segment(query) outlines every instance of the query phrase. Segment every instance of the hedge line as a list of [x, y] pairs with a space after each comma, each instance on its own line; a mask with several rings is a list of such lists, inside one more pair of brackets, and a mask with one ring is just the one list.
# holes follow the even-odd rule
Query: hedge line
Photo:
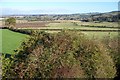
[[102, 28], [116, 28], [116, 29], [120, 28], [120, 27], [114, 27], [110, 26], [112, 27], [105, 26], [101, 26], [89, 25], [80, 25], [86, 27], [91, 27]]

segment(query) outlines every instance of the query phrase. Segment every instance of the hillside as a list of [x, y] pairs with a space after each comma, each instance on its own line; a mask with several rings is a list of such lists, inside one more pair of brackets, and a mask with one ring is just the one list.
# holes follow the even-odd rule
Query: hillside
[[92, 20], [95, 21], [102, 21], [113, 22], [117, 22], [120, 18], [119, 19], [120, 13], [119, 15], [120, 12], [118, 11], [111, 11], [113, 12], [103, 13], [92, 15], [91, 16]]
[[3, 74], [2, 72], [3, 78], [10, 78], [8, 77], [17, 78], [114, 78], [116, 75], [116, 70], [115, 65], [112, 58], [111, 57], [110, 52], [104, 44], [98, 42], [94, 40], [87, 39], [84, 34], [80, 33], [77, 33], [69, 31], [65, 31], [55, 34], [51, 34], [42, 32], [38, 34], [31, 36], [28, 41], [22, 43], [20, 48], [17, 50], [15, 55], [10, 55], [12, 56], [8, 59], [9, 58], [3, 58]]
[[[119, 11], [112, 11], [112, 12], [98, 13], [99, 12], [89, 13], [84, 13], [70, 14], [42, 14], [28, 15], [10, 15], [8, 16], [14, 17], [19, 20], [23, 20], [34, 21], [44, 21], [59, 20], [77, 20], [87, 22], [96, 21], [105, 22], [103, 21], [110, 22], [118, 22], [119, 16]], [[7, 16], [2, 16], [5, 17], [9, 17]], [[23, 17], [18, 17], [21, 16]]]

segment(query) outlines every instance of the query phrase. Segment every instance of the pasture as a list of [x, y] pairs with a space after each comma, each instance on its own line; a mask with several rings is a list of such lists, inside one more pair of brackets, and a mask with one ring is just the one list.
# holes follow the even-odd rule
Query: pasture
[[82, 34], [83, 33], [90, 39], [92, 39], [96, 40], [94, 39], [98, 40], [107, 38], [111, 39], [115, 37], [119, 36], [118, 32], [84, 32], [82, 30]]
[[[79, 29], [80, 30], [81, 29], [81, 30], [119, 30], [117, 28], [108, 28], [106, 27], [106, 28], [97, 28], [97, 27], [86, 27], [86, 26], [84, 26], [83, 24], [85, 24], [84, 22], [81, 23], [81, 22], [78, 23], [78, 22], [61, 22], [61, 23], [50, 23], [47, 25], [48, 27], [42, 27], [40, 29]], [[104, 26], [107, 26], [109, 27], [106, 22], [106, 25], [105, 24], [104, 22], [103, 25], [101, 25], [102, 23], [100, 23], [100, 25], [97, 23], [97, 25], [95, 24], [95, 25], [93, 25], [93, 26], [103, 26], [104, 25]], [[112, 24], [114, 25], [115, 24], [115, 26], [117, 27], [116, 25], [117, 25], [117, 23], [111, 23]], [[92, 23], [89, 25], [92, 26], [91, 24], [94, 24]], [[88, 24], [88, 23], [85, 23]], [[110, 26], [110, 23], [109, 23]], [[80, 24], [82, 24], [80, 25]], [[81, 26], [82, 25], [82, 26]], [[113, 27], [113, 26], [112, 27]]]
[[[100, 26], [105, 25], [103, 26], [108, 26], [112, 25], [112, 27], [115, 26], [113, 27], [117, 27], [117, 23], [113, 23], [107, 22], [100, 23], [80, 22], [76, 21], [78, 22], [70, 21], [62, 21], [46, 22], [36, 22], [32, 21], [34, 22], [18, 23], [16, 24], [16, 28], [17, 27], [21, 29], [28, 29], [26, 30], [31, 29], [36, 30], [43, 31], [54, 34], [55, 33], [57, 33], [64, 29], [66, 30], [68, 29], [72, 30], [76, 30], [78, 34], [80, 32], [81, 32], [85, 34], [88, 38], [93, 39], [102, 39], [106, 37], [113, 38], [116, 36], [118, 36], [118, 32], [114, 32], [106, 31], [108, 32], [96, 31], [91, 31], [94, 30], [119, 30], [116, 28], [104, 28], [90, 27], [80, 26], [83, 25], [93, 25]], [[13, 49], [14, 50], [19, 47], [22, 41], [24, 41], [27, 36], [27, 35], [19, 33], [14, 32], [6, 29], [2, 30], [0, 30], [0, 35], [2, 39], [0, 39], [0, 43], [2, 43], [2, 45], [0, 45], [0, 47], [2, 47], [0, 51], [0, 52], [7, 53], [13, 53]], [[90, 31], [85, 32], [87, 31], [79, 31], [82, 30], [92, 30], [89, 32]]]
[[[2, 50], [0, 50], [0, 52], [5, 53], [13, 54], [14, 50], [20, 46], [22, 42], [23, 41], [27, 38], [25, 37], [28, 37], [28, 35], [23, 34], [11, 31], [7, 29], [0, 29], [0, 35], [3, 37], [0, 37], [0, 42], [2, 42]], [[0, 45], [0, 47], [1, 47], [1, 46]]]
[[[60, 21], [36, 21], [24, 22], [20, 22], [16, 24], [16, 28], [23, 29], [71, 29], [86, 30], [118, 30], [118, 29], [117, 26], [118, 28], [118, 23], [112, 22], [103, 22], [99, 23], [91, 22], [86, 22], [74, 21], [70, 20], [72, 21], [64, 21], [60, 20], [62, 21], [58, 20]], [[103, 27], [99, 27], [99, 28], [95, 26], [105, 26], [105, 28]]]
[[92, 22], [77, 22], [78, 25], [84, 25], [97, 26], [101, 26], [114, 27], [118, 27], [118, 23], [116, 22], [102, 22], [98, 23]]

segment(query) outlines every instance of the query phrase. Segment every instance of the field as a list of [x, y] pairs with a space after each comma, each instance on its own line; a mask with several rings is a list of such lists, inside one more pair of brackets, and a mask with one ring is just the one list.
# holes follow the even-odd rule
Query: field
[[[117, 30], [119, 29], [113, 28], [101, 28], [91, 27], [87, 27], [79, 25], [76, 24], [78, 23], [65, 22], [67, 23], [51, 23], [47, 25], [49, 27], [43, 27], [40, 29], [73, 29], [86, 30]], [[95, 26], [95, 25], [94, 24], [94, 26]]]
[[98, 23], [92, 22], [77, 22], [78, 25], [89, 25], [93, 26], [91, 25], [96, 26], [103, 26], [114, 27], [118, 27], [118, 23], [116, 22], [102, 22]]
[[2, 21], [0, 21], [0, 28], [2, 25]]
[[[51, 33], [56, 33], [60, 32], [59, 30], [65, 29], [78, 30], [79, 33], [80, 32], [84, 33], [87, 37], [88, 37], [92, 39], [92, 38], [96, 39], [100, 39], [104, 38], [108, 36], [110, 36], [110, 38], [113, 38], [114, 36], [118, 36], [118, 32], [114, 32], [108, 31], [111, 30], [119, 30], [116, 28], [104, 28], [90, 27], [86, 27], [83, 25], [87, 25], [102, 26], [108, 26], [117, 27], [117, 23], [113, 23], [105, 22], [101, 23], [85, 22], [80, 22], [76, 21], [78, 22], [70, 21], [61, 21], [47, 22], [43, 21], [45, 22], [37, 22], [33, 21], [35, 22], [21, 22], [20, 24], [20, 22], [16, 24], [16, 27], [22, 29], [36, 29], [41, 31], [41, 29], [46, 32]], [[0, 50], [0, 52], [7, 53], [13, 53], [13, 50], [17, 48], [20, 45], [21, 41], [25, 39], [26, 35], [10, 31], [6, 29], [7, 30], [0, 30], [0, 35], [4, 36], [1, 38], [3, 38], [2, 41], [0, 40], [2, 43], [2, 49], [3, 51]], [[109, 30], [106, 32], [96, 31], [91, 31], [93, 30]], [[90, 32], [88, 31], [87, 32], [83, 31], [79, 31], [80, 30], [91, 30]], [[81, 26], [82, 25], [84, 26]]]
[[[22, 23], [22, 21], [17, 23], [16, 26], [16, 28], [25, 29], [51, 29], [49, 30], [56, 29], [56, 30], [59, 29], [70, 29], [85, 30], [118, 30], [117, 26], [118, 28], [118, 23], [112, 22], [114, 23], [106, 22], [97, 23], [93, 22], [87, 22], [73, 21], [64, 21], [60, 20], [62, 21], [31, 21], [27, 22], [23, 21]], [[95, 26], [99, 26], [101, 27], [99, 28]], [[102, 28], [101, 26], [105, 26], [105, 29], [104, 27]]]
[[[114, 36], [118, 36], [118, 31], [112, 32], [110, 31], [114, 30], [118, 30], [118, 28], [107, 28], [108, 27], [112, 26], [110, 27], [118, 27], [118, 23], [114, 23], [106, 22], [101, 23], [87, 22], [75, 22], [75, 24], [72, 20], [72, 22], [68, 21], [64, 22], [66, 21], [59, 23], [49, 23], [47, 26], [49, 27], [42, 27], [39, 29], [46, 29], [49, 31], [45, 31], [51, 33], [57, 32], [57, 29], [59, 33], [60, 32], [59, 29], [67, 29], [74, 30], [78, 30], [78, 32], [82, 32], [83, 33], [90, 38], [99, 38], [97, 39], [101, 38], [100, 39], [107, 37], [105, 36], [110, 36], [110, 38], [113, 38]], [[99, 28], [95, 27], [87, 27], [83, 25], [88, 25], [93, 26], [91, 25], [96, 26], [106, 26], [106, 28]], [[89, 30], [87, 32], [85, 31], [81, 31], [84, 30]], [[82, 25], [84, 26], [81, 26]], [[100, 30], [102, 31], [99, 31]]]
[[[2, 42], [2, 51], [0, 50], [0, 52], [2, 52], [2, 53], [9, 53], [9, 54], [13, 54], [13, 50], [15, 50], [16, 48], [18, 48], [23, 40], [24, 41], [27, 36], [28, 36], [20, 33], [12, 32], [12, 31], [5, 29], [3, 31], [2, 29], [0, 30], [0, 35], [2, 35], [2, 37], [0, 37], [0, 38], [2, 38], [2, 39], [0, 39], [0, 42]], [[1, 41], [1, 40], [3, 40]]]
[[[40, 24], [38, 24], [39, 25], [39, 27], [23, 27], [24, 29], [42, 29], [43, 30], [45, 29], [45, 30], [53, 30], [54, 31], [54, 30], [61, 30], [61, 29], [72, 29], [73, 30], [73, 29], [76, 29], [76, 30], [108, 30], [109, 31], [109, 30], [118, 30], [118, 28], [110, 28], [110, 26], [109, 26], [110, 25], [110, 22], [108, 26], [108, 23], [103, 23], [104, 26], [106, 26], [106, 28], [98, 28], [98, 27], [88, 27], [89, 26], [83, 25], [81, 26], [80, 23], [82, 24], [85, 24], [84, 22], [76, 22], [74, 23], [74, 22], [59, 22], [59, 23], [58, 22], [52, 22], [52, 23], [45, 23], [43, 27], [42, 25], [40, 26]], [[117, 25], [117, 23], [111, 23], [111, 25], [113, 25], [112, 27], [118, 27], [116, 26]], [[93, 26], [98, 26], [99, 25], [99, 26], [102, 26], [101, 24], [102, 24], [102, 23], [97, 23], [97, 25], [96, 24], [94, 25]], [[93, 24], [92, 22], [91, 24], [87, 22], [86, 24], [90, 24], [90, 26], [92, 26], [91, 24]], [[105, 24], [107, 24], [105, 25]], [[35, 25], [36, 26], [36, 25]], [[115, 25], [115, 26], [114, 26]], [[108, 28], [107, 28], [108, 27]]]
[[41, 27], [45, 27], [45, 25], [49, 23], [46, 22], [29, 22], [25, 23], [17, 23], [16, 26], [18, 28], [30, 28], [34, 27], [37, 28]]
[[81, 32], [83, 33], [88, 37], [91, 39], [102, 39], [107, 37], [112, 38], [113, 38], [119, 35], [118, 32]]

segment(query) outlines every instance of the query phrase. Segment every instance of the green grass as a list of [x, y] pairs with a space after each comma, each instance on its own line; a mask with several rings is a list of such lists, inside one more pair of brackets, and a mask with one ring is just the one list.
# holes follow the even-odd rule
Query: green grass
[[0, 52], [4, 53], [13, 54], [15, 49], [16, 49], [21, 45], [22, 41], [24, 41], [26, 39], [27, 35], [15, 32], [11, 31], [7, 29], [2, 29], [0, 30], [0, 34], [1, 38], [0, 36], [0, 42], [2, 42], [2, 46], [1, 45], [0, 48], [2, 47], [2, 50], [0, 50]]
[[[47, 25], [48, 27], [41, 27], [41, 29], [85, 29], [85, 30], [118, 30], [118, 29], [114, 29], [114, 28], [97, 28], [97, 27], [85, 27], [85, 26], [81, 26], [80, 24], [82, 23], [79, 23], [79, 24], [77, 23], [78, 25], [75, 24], [70, 22], [63, 23], [63, 22], [62, 23], [50, 23]], [[94, 26], [98, 26], [100, 24], [94, 23]], [[91, 24], [89, 23], [90, 25], [92, 24], [93, 25], [93, 23], [91, 23]], [[103, 25], [105, 25], [105, 23]], [[86, 24], [88, 24], [86, 23]], [[85, 24], [85, 23], [84, 23]], [[102, 23], [101, 23], [102, 24]], [[106, 23], [107, 24], [107, 23]], [[96, 24], [97, 24], [97, 25]]]
[[96, 26], [100, 26], [113, 27], [118, 27], [118, 23], [116, 22], [103, 22], [99, 23], [89, 22], [77, 22], [78, 25], [85, 25]]
[[93, 39], [102, 39], [107, 37], [112, 38], [116, 37], [117, 35], [118, 37], [118, 32], [81, 32], [84, 33], [88, 38]]
[[[2, 30], [0, 30], [0, 36], [3, 36], [2, 39], [0, 39], [0, 42], [1, 44], [2, 42], [2, 46], [0, 43], [0, 49], [1, 49], [0, 52], [7, 53], [13, 53], [13, 50], [19, 47], [22, 41], [25, 40], [26, 35], [10, 31], [6, 29]], [[47, 25], [49, 27], [40, 27], [40, 29], [78, 29], [93, 30], [115, 30], [117, 29], [109, 28], [102, 28], [90, 27], [86, 27], [79, 25], [83, 23], [80, 23], [77, 25], [71, 22], [62, 22], [60, 23], [51, 23]], [[116, 32], [109, 32], [111, 33], [107, 32], [82, 32], [84, 33], [90, 38], [99, 38], [97, 39], [101, 38], [105, 38], [107, 36], [113, 37], [118, 35], [118, 33]], [[106, 26], [110, 25], [114, 26], [111, 24], [116, 24], [117, 27], [117, 24], [115, 23], [108, 23], [110, 24], [103, 22], [105, 23], [86, 23], [82, 22], [85, 24], [94, 25], [108, 25]], [[47, 31], [45, 32], [53, 33], [60, 32], [58, 31]], [[3, 32], [3, 35], [2, 34]]]
[[[105, 22], [100, 23], [88, 22], [62, 22], [58, 23], [54, 22], [56, 23], [50, 23], [45, 26], [47, 27], [39, 27], [37, 28], [33, 27], [32, 29], [75, 29], [84, 30], [82, 29], [87, 30], [119, 30], [116, 28], [110, 28], [108, 27], [119, 27], [117, 25], [119, 24], [115, 23]], [[84, 25], [97, 26], [107, 26], [108, 28], [103, 28], [91, 27], [82, 26], [80, 25]], [[30, 29], [32, 28], [23, 28], [26, 29]]]

